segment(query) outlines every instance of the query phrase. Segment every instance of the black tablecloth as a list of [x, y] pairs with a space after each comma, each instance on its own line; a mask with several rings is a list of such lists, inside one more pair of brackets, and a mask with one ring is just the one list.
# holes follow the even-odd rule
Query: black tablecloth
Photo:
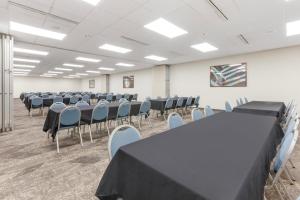
[[[53, 103], [53, 98], [43, 98], [43, 107], [50, 107]], [[25, 101], [24, 102], [25, 105], [28, 110], [30, 111], [31, 105], [31, 99], [26, 97]], [[68, 97], [64, 97], [63, 99], [63, 103], [67, 105], [70, 103], [70, 98]]]
[[235, 112], [247, 113], [263, 115], [274, 116], [278, 118], [279, 120], [283, 116], [285, 109], [286, 108], [284, 103], [282, 102], [273, 102], [257, 101], [253, 101], [236, 107], [232, 110]]
[[[104, 99], [106, 100], [107, 96], [108, 95], [99, 95], [98, 97], [98, 101]], [[116, 101], [116, 95], [113, 95], [112, 97], [112, 101]], [[133, 95], [129, 95], [129, 99], [127, 100], [132, 101], [133, 97]], [[124, 96], [126, 95], [122, 95], [122, 98], [126, 97]]]
[[[44, 132], [51, 131], [52, 135], [52, 136], [54, 139], [58, 128], [58, 124], [59, 118], [60, 113], [52, 110], [49, 110], [46, 119], [44, 123], [43, 130]], [[93, 105], [82, 108], [80, 108], [81, 112], [81, 119], [85, 121], [89, 119], [90, 121], [91, 119], [93, 109], [95, 106]], [[118, 108], [120, 104], [118, 102], [114, 102], [109, 104], [109, 109], [108, 120], [110, 120], [115, 119], [117, 114]], [[131, 116], [135, 116], [139, 114], [139, 110], [142, 102], [131, 102], [131, 107], [130, 114]]]
[[167, 131], [155, 136], [121, 147], [113, 158], [104, 174], [96, 192], [96, 196], [103, 200], [115, 200], [119, 195], [126, 200], [263, 200], [264, 186], [268, 175], [270, 164], [276, 153], [276, 148], [284, 134], [275, 117], [269, 116], [222, 112], [195, 122]]
[[[165, 105], [168, 98], [162, 98], [160, 99], [152, 99], [150, 100], [151, 104], [151, 109], [153, 110], [157, 110], [161, 112], [162, 115], [164, 112]], [[177, 103], [178, 98], [174, 98], [172, 109], [174, 109]], [[182, 97], [184, 98], [183, 103], [183, 108], [186, 104], [186, 100], [187, 102], [188, 97]], [[193, 97], [192, 104], [193, 104], [195, 99]]]

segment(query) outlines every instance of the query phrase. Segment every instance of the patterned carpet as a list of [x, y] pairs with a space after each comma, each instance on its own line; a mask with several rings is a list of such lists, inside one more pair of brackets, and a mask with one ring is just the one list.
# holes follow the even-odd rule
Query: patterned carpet
[[[15, 100], [15, 131], [7, 133], [0, 133], [0, 199], [3, 200], [66, 200], [97, 199], [94, 195], [102, 175], [108, 164], [107, 139], [107, 134], [104, 130], [99, 134], [93, 133], [95, 143], [90, 143], [88, 133], [84, 133], [84, 147], [80, 146], [78, 137], [71, 138], [67, 133], [63, 133], [60, 138], [60, 154], [56, 154], [56, 144], [52, 140], [47, 138], [46, 134], [42, 132], [42, 128], [45, 118], [41, 116], [36, 112], [32, 118], [28, 116], [28, 113], [21, 101], [18, 99]], [[300, 192], [300, 145], [298, 141], [293, 157], [297, 169], [290, 169], [297, 180], [294, 185], [289, 185], [286, 180], [285, 183], [291, 196], [295, 199]], [[149, 129], [146, 122], [143, 123], [141, 134], [144, 138], [161, 132], [167, 128], [166, 124], [163, 120], [152, 117], [153, 128]], [[275, 191], [269, 189], [266, 192], [268, 199], [277, 200], [280, 199]], [[187, 123], [191, 120], [189, 116], [184, 118]]]

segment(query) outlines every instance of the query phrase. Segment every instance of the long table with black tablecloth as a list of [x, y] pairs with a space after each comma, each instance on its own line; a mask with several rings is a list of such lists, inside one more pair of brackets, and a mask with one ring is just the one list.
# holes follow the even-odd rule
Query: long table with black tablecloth
[[[53, 138], [55, 138], [58, 127], [60, 112], [56, 112], [50, 109], [45, 120], [43, 128], [43, 131], [46, 132], [50, 131], [52, 135]], [[92, 105], [80, 108], [81, 112], [81, 119], [84, 120], [90, 120], [92, 116], [93, 108], [94, 110], [95, 105]], [[120, 103], [116, 102], [115, 102], [107, 104], [110, 106], [109, 107], [108, 120], [112, 120], [115, 119], [117, 114]], [[143, 102], [133, 102], [129, 103], [131, 104], [130, 116], [135, 116], [139, 114], [140, 107], [142, 103]]]
[[[53, 103], [53, 98], [43, 98], [43, 107], [50, 107]], [[24, 103], [27, 109], [30, 111], [31, 107], [31, 99], [28, 97], [26, 97]], [[70, 103], [70, 98], [68, 97], [63, 97], [63, 103], [67, 105]]]
[[[151, 109], [154, 110], [160, 111], [161, 114], [165, 113], [164, 112], [165, 105], [167, 100], [169, 99], [167, 98], [163, 98], [159, 99], [152, 99], [150, 100], [151, 104]], [[173, 110], [176, 106], [178, 98], [173, 98], [173, 104], [172, 108]], [[183, 99], [183, 108], [186, 104], [186, 100], [187, 102], [188, 97], [183, 97], [184, 101]], [[196, 98], [193, 98], [192, 103], [193, 104], [195, 99]]]
[[231, 112], [231, 113], [223, 112], [182, 126], [122, 147], [117, 152], [106, 169], [95, 195], [102, 200], [116, 200], [119, 196], [126, 200], [249, 200], [263, 200], [265, 182], [268, 176], [270, 164], [276, 153], [276, 148], [283, 136], [283, 132], [275, 117]]
[[[98, 97], [98, 101], [103, 99], [106, 100], [107, 99], [107, 95], [99, 95]], [[112, 95], [112, 101], [116, 101], [116, 96], [118, 95]], [[127, 100], [132, 101], [133, 97], [133, 95], [129, 95], [129, 99]], [[126, 95], [122, 95], [122, 98], [126, 97], [124, 96]]]
[[285, 104], [282, 102], [276, 102], [258, 101], [251, 101], [251, 102], [238, 106], [233, 109], [234, 112], [247, 113], [263, 115], [274, 116], [278, 118], [279, 120], [282, 117], [286, 108]]

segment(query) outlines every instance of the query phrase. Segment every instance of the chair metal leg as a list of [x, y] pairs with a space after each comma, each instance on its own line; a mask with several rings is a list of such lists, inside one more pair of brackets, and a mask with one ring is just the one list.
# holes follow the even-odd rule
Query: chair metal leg
[[110, 136], [109, 123], [107, 122], [105, 122], [108, 134], [108, 136]]
[[141, 125], [142, 115], [141, 115], [139, 116], [138, 117], [138, 122], [139, 128], [141, 131]]
[[296, 167], [293, 162], [291, 158], [288, 160], [292, 167], [292, 168], [296, 168]]
[[56, 137], [57, 151], [57, 153], [60, 153], [59, 146], [59, 136], [57, 135], [59, 135], [57, 131]]
[[78, 130], [80, 138], [80, 143], [82, 147], [83, 145], [82, 138], [81, 129], [82, 128], [78, 127]]
[[290, 181], [291, 185], [295, 184], [292, 182], [297, 180], [295, 178], [290, 171], [287, 166], [285, 166], [285, 170], [286, 174]]
[[92, 133], [91, 129], [91, 125], [88, 125], [89, 129], [89, 131], [91, 143], [93, 143]]
[[152, 128], [152, 124], [150, 118], [150, 116], [148, 114], [147, 117], [148, 123], [150, 128]]

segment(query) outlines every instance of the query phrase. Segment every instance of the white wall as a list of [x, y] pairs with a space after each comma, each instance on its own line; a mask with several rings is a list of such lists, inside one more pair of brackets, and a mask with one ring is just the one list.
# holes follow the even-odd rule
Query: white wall
[[[129, 72], [119, 73], [110, 75], [110, 79], [109, 86], [110, 92], [117, 93], [127, 93], [132, 94], [136, 93], [138, 94], [138, 98], [139, 100], [143, 100], [147, 97], [152, 95], [152, 88], [153, 83], [152, 74], [152, 69], [144, 69], [146, 70], [141, 70]], [[123, 88], [123, 76], [128, 76], [130, 75], [134, 75], [134, 88]]]
[[19, 98], [21, 92], [51, 92], [70, 91], [80, 91], [81, 89], [81, 80], [79, 79], [63, 79], [49, 78], [29, 77], [23, 77], [15, 76], [13, 81], [14, 89], [14, 98]]
[[[251, 100], [280, 101], [288, 101], [294, 98], [299, 106], [300, 104], [300, 93], [298, 89], [300, 80], [300, 46], [295, 47], [286, 48], [262, 52], [228, 57], [217, 59], [196, 62], [174, 65], [171, 68], [171, 95], [177, 94], [181, 96], [200, 95], [201, 97], [200, 106], [210, 105], [215, 108], [223, 109], [225, 100], [229, 100], [235, 103], [235, 99], [239, 97], [247, 97]], [[225, 64], [231, 64], [240, 63], [243, 62], [247, 62], [248, 66], [248, 86], [244, 88], [210, 88], [209, 71], [209, 67], [214, 65]]]
[[[105, 92], [105, 76], [98, 76], [100, 77], [88, 78], [81, 79], [81, 90], [84, 91], [97, 93], [100, 92]], [[89, 80], [95, 80], [95, 88], [89, 88]]]

